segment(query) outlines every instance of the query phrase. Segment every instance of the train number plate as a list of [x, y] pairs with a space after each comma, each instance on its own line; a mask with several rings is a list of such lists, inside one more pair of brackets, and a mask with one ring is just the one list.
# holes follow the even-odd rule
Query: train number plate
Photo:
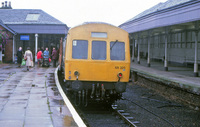
[[125, 66], [115, 66], [115, 69], [125, 69]]

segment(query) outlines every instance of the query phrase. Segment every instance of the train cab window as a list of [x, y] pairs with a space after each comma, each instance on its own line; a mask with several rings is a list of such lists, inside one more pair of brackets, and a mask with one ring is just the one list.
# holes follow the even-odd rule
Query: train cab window
[[88, 41], [86, 40], [73, 40], [72, 45], [72, 58], [75, 59], [87, 59], [88, 57]]
[[125, 60], [125, 43], [124, 42], [120, 42], [116, 41], [114, 42], [110, 42], [110, 59], [113, 60]]
[[105, 60], [106, 58], [106, 41], [92, 41], [92, 59], [97, 60]]

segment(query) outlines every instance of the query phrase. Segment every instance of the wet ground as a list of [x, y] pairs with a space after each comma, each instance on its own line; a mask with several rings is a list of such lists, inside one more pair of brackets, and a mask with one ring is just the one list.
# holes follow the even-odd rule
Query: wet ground
[[3, 127], [52, 127], [77, 126], [73, 119], [71, 114], [68, 109], [64, 103], [62, 98], [57, 89], [54, 79], [54, 74], [55, 68], [50, 67], [50, 68], [35, 67], [30, 69], [28, 72], [25, 67], [17, 68], [17, 65], [10, 64], [10, 65], [1, 66], [0, 71], [0, 126]]
[[121, 100], [116, 103], [117, 104], [123, 109], [127, 109], [127, 112], [131, 113], [134, 118], [135, 121], [141, 122], [137, 125], [140, 127], [199, 127], [200, 125], [200, 120], [199, 122], [200, 116], [200, 112], [199, 110], [195, 110], [186, 106], [180, 104], [164, 98], [157, 94], [153, 91], [142, 87], [137, 85], [133, 85], [130, 83], [131, 84], [127, 86], [127, 90], [128, 91], [123, 94], [124, 100]]

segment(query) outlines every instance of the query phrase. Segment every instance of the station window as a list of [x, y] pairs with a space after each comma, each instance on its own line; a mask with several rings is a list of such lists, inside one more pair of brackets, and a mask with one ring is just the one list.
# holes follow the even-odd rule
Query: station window
[[73, 40], [72, 49], [72, 58], [75, 59], [87, 59], [88, 57], [88, 41], [86, 40]]
[[110, 42], [110, 59], [113, 60], [125, 60], [125, 43], [124, 42], [120, 42], [116, 41], [114, 42]]
[[105, 60], [106, 58], [106, 42], [104, 41], [92, 41], [92, 59], [97, 60]]

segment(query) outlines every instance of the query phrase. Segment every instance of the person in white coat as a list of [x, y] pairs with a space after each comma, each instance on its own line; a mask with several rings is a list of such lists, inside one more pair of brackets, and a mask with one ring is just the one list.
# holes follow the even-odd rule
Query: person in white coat
[[30, 47], [28, 47], [25, 53], [24, 58], [26, 61], [27, 70], [28, 72], [31, 65], [32, 67], [33, 56], [31, 50], [30, 52]]

